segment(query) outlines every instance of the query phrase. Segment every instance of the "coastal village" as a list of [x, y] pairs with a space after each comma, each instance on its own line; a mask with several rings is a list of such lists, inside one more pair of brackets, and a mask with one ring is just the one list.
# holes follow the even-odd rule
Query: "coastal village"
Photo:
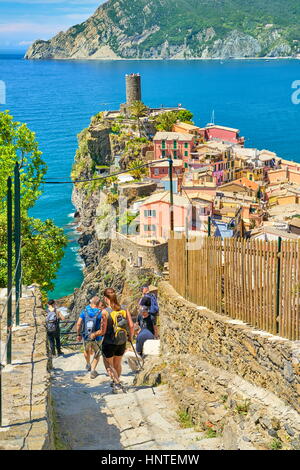
[[[175, 113], [185, 116], [186, 111], [180, 104], [177, 108], [144, 109], [139, 118], [132, 116], [131, 111], [136, 104], [142, 104], [141, 85], [141, 76], [137, 74], [126, 75], [127, 102], [121, 106], [120, 111], [108, 111], [102, 114], [106, 120], [121, 123], [119, 128], [113, 128], [117, 136], [125, 132], [127, 140], [145, 142], [136, 165], [147, 162], [149, 166], [143, 174], [136, 171], [118, 176], [119, 192], [126, 194], [131, 188], [139, 195], [127, 209], [126, 223], [120, 227], [119, 232], [134, 244], [153, 246], [166, 244], [170, 234], [170, 180], [168, 159], [173, 159], [173, 173], [172, 178], [174, 209], [174, 232], [178, 238], [182, 234], [200, 236], [210, 235], [224, 239], [240, 237], [268, 241], [280, 239], [289, 240], [299, 239], [300, 233], [300, 164], [286, 160], [269, 149], [245, 148], [245, 138], [240, 136], [240, 130], [213, 123], [200, 127], [191, 122], [183, 122], [178, 120], [167, 130], [157, 130], [157, 116]], [[117, 145], [112, 166], [114, 170], [121, 168], [122, 153]], [[99, 174], [104, 174], [109, 168], [101, 166], [97, 168]], [[144, 264], [140, 255], [134, 262], [140, 267]], [[134, 127], [132, 123], [138, 120], [138, 125]]]
[[[92, 117], [90, 126], [79, 134], [79, 143], [72, 172], [73, 188], [72, 198], [76, 211], [74, 224], [79, 234], [79, 253], [85, 265], [83, 283], [73, 294], [58, 301], [69, 313], [61, 334], [64, 353], [49, 357], [41, 291], [36, 284], [24, 288], [20, 304], [20, 326], [13, 327], [13, 363], [7, 361], [2, 373], [4, 411], [0, 439], [0, 449], [52, 449], [148, 451], [255, 450], [300, 450], [299, 394], [300, 390], [299, 312], [300, 300], [299, 278], [300, 228], [300, 165], [283, 159], [271, 151], [247, 148], [239, 130], [211, 122], [203, 127], [194, 125], [192, 113], [182, 106], [151, 108], [143, 105], [140, 74], [126, 75], [126, 102], [117, 110], [102, 112]], [[125, 352], [122, 378], [125, 388], [114, 394], [103, 363], [99, 365], [99, 373], [89, 374], [83, 352], [74, 350], [81, 342], [73, 343], [78, 317], [93, 295], [101, 297], [108, 287], [116, 291], [133, 318], [137, 319], [141, 292], [145, 287], [158, 296], [159, 308], [158, 322], [159, 337], [145, 342], [141, 364], [132, 343]], [[10, 334], [3, 314], [1, 329], [8, 344]], [[201, 242], [190, 250], [191, 239]], [[84, 401], [84, 406], [78, 408], [78, 400]]]

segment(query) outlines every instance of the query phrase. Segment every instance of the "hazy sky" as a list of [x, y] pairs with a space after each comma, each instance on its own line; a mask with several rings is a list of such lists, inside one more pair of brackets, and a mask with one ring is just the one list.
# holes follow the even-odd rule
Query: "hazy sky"
[[20, 0], [16, 1], [12, 0], [0, 0], [0, 49], [26, 49], [35, 39], [48, 39], [60, 31], [68, 29], [69, 27], [84, 21], [91, 15], [104, 0]]

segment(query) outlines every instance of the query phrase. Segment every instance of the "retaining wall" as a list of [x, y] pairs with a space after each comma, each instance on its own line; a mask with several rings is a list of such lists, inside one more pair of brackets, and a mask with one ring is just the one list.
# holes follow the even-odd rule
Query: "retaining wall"
[[[0, 428], [0, 450], [31, 450], [54, 449], [53, 416], [51, 400], [49, 365], [47, 355], [45, 320], [45, 316], [41, 303], [41, 296], [38, 289], [25, 290], [20, 305], [20, 327], [13, 327], [12, 356], [12, 364], [5, 366], [2, 370], [2, 428]], [[6, 315], [4, 315], [1, 322], [2, 344], [6, 341], [5, 328]]]

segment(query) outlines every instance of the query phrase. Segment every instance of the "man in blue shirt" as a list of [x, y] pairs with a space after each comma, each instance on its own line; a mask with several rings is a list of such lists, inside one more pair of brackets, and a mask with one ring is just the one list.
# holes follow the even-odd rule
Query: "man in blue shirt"
[[[94, 379], [99, 375], [96, 369], [99, 361], [101, 350], [101, 345], [102, 339], [106, 331], [107, 323], [106, 317], [102, 315], [101, 310], [104, 306], [100, 301], [99, 297], [96, 296], [91, 299], [90, 304], [80, 314], [77, 324], [77, 341], [83, 340], [84, 348], [84, 356], [86, 360], [86, 367], [87, 371], [91, 371], [91, 378]], [[90, 361], [91, 355], [94, 355], [92, 362]]]
[[149, 307], [142, 305], [140, 308], [140, 312], [137, 318], [135, 327], [138, 328], [138, 333], [136, 341], [136, 350], [138, 354], [143, 355], [143, 347], [146, 340], [152, 339], [156, 339], [158, 336], [158, 330], [156, 324], [156, 320], [155, 316], [150, 315], [149, 311]]

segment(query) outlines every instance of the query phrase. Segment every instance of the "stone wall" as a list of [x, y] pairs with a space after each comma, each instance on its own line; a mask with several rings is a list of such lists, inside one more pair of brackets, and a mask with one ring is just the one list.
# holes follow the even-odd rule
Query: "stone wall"
[[[34, 290], [25, 290], [20, 305], [20, 327], [13, 327], [12, 356], [12, 364], [5, 366], [2, 370], [2, 426], [0, 430], [0, 450], [37, 450], [54, 448], [54, 441], [50, 387], [50, 376], [48, 371], [50, 366], [47, 356], [46, 343], [45, 315], [42, 309], [40, 292], [35, 288]], [[6, 342], [5, 333], [6, 328], [5, 324], [6, 315], [4, 315], [1, 322], [2, 344]], [[2, 353], [5, 348], [1, 347]]]
[[96, 164], [101, 165], [110, 165], [112, 162], [110, 135], [111, 130], [110, 127], [104, 127], [106, 126], [101, 124], [97, 126], [92, 126], [89, 128], [90, 136], [87, 141], [88, 150], [93, 160]]
[[206, 426], [211, 426], [218, 432], [222, 433], [228, 449], [266, 449], [271, 448], [300, 449], [300, 404], [299, 400], [300, 388], [300, 342], [294, 342], [254, 329], [240, 321], [234, 320], [199, 307], [185, 300], [166, 282], [160, 282], [159, 295], [161, 311], [160, 320], [160, 329], [162, 356], [159, 364], [150, 365], [145, 373], [151, 381], [166, 381], [177, 398], [179, 407], [190, 413], [196, 423]]
[[118, 254], [127, 260], [131, 266], [136, 266], [148, 269], [152, 269], [157, 272], [161, 272], [164, 264], [168, 259], [168, 245], [167, 243], [151, 246], [146, 246], [136, 243], [132, 240], [121, 234], [115, 232], [115, 236], [111, 239], [111, 249], [113, 252]]

